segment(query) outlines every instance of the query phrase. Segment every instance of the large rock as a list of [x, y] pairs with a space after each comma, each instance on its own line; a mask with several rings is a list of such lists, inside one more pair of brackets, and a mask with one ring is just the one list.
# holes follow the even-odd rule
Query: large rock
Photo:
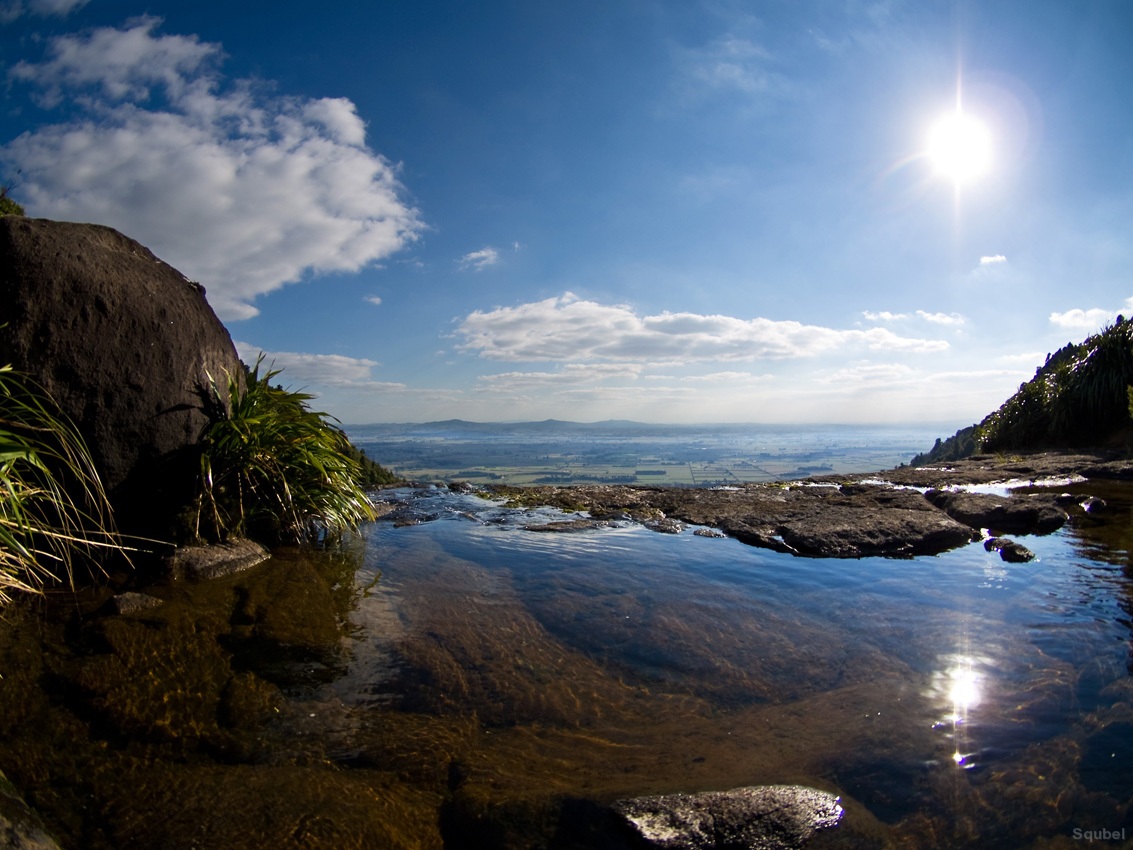
[[222, 385], [228, 374], [242, 375], [242, 368], [229, 334], [206, 302], [204, 289], [156, 257], [146, 248], [109, 227], [3, 216], [0, 229], [0, 363], [10, 363], [47, 389], [86, 438], [123, 529], [166, 537], [174, 531], [176, 514], [192, 497], [198, 463], [196, 448], [209, 419], [209, 374]]

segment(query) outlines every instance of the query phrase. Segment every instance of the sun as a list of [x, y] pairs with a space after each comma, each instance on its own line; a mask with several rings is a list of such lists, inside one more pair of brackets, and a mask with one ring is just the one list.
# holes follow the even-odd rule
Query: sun
[[941, 118], [933, 125], [929, 137], [928, 155], [938, 173], [958, 184], [969, 183], [987, 173], [992, 165], [992, 140], [988, 129], [980, 120], [957, 110]]

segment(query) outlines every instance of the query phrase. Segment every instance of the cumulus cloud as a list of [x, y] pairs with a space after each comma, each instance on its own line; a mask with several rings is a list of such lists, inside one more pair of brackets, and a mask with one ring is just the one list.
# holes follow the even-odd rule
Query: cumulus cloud
[[153, 249], [163, 259], [206, 286], [211, 304], [226, 321], [256, 315], [253, 300], [309, 273], [354, 272], [401, 249], [416, 238], [423, 227], [418, 211], [405, 201], [395, 166], [365, 145], [365, 126], [349, 99], [314, 99], [263, 94], [247, 81], [226, 82], [216, 70], [222, 55], [220, 46], [185, 36], [157, 34], [158, 19], [146, 16], [119, 29], [104, 28], [51, 40], [45, 62], [15, 65], [9, 79], [36, 87], [43, 104], [74, 103], [77, 117], [24, 134], [0, 148], [0, 160], [8, 171], [21, 172], [21, 193], [30, 212], [59, 219], [93, 221], [114, 226]]
[[376, 295], [367, 295], [362, 299], [366, 302], [375, 306], [380, 306], [383, 302], [381, 297]]
[[478, 271], [498, 263], [499, 259], [499, 253], [495, 248], [489, 247], [485, 248], [465, 254], [459, 259], [458, 264], [461, 269], [471, 269]]
[[87, 4], [88, 0], [25, 0], [11, 0], [0, 4], [0, 23], [8, 23], [25, 14], [30, 14], [43, 17], [53, 16], [64, 17]]
[[371, 369], [379, 364], [375, 361], [338, 355], [314, 354], [290, 352], [269, 352], [247, 342], [235, 340], [234, 344], [241, 359], [246, 363], [253, 364], [262, 356], [264, 365], [273, 369], [283, 370], [285, 374], [280, 376], [292, 384], [305, 381], [323, 384], [338, 384], [370, 379]]
[[1003, 255], [993, 255], [989, 256], [980, 256], [979, 263], [981, 267], [991, 266], [1003, 264], [1007, 262], [1007, 258]]
[[1063, 312], [1052, 312], [1049, 317], [1051, 323], [1062, 328], [1077, 330], [1095, 330], [1114, 320], [1117, 315], [1116, 311], [1107, 310], [1099, 308], [1093, 308], [1086, 310], [1076, 308]]
[[908, 319], [910, 315], [901, 313], [894, 313], [887, 311], [874, 312], [870, 311], [864, 311], [863, 316], [869, 321], [896, 321]]
[[508, 361], [599, 361], [644, 362], [743, 361], [807, 357], [851, 346], [863, 346], [870, 349], [915, 352], [939, 351], [949, 347], [946, 341], [904, 338], [882, 327], [863, 330], [840, 330], [788, 321], [777, 321], [761, 318], [746, 320], [727, 316], [669, 312], [641, 317], [626, 305], [604, 305], [567, 293], [560, 297], [516, 306], [474, 312], [460, 321], [455, 334], [464, 340], [457, 348], [490, 359]]

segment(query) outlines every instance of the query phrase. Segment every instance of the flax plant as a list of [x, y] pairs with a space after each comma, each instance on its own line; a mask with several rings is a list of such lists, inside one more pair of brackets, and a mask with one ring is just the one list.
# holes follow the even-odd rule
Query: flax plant
[[76, 555], [97, 556], [99, 550], [123, 551], [114, 528], [110, 507], [93, 462], [81, 436], [47, 396], [26, 377], [6, 365], [0, 367], [0, 602], [7, 602], [12, 591], [40, 592], [48, 582], [63, 581], [72, 582]]
[[251, 535], [275, 541], [299, 542], [342, 534], [373, 518], [373, 507], [359, 483], [359, 464], [350, 454], [350, 445], [344, 433], [330, 422], [334, 417], [311, 410], [307, 403], [315, 397], [270, 384], [281, 370], [269, 370], [260, 375], [262, 357], [248, 374], [244, 391], [237, 376], [229, 376], [223, 390], [212, 380], [218, 413], [204, 435], [196, 531], [198, 538], [223, 540], [231, 535]]

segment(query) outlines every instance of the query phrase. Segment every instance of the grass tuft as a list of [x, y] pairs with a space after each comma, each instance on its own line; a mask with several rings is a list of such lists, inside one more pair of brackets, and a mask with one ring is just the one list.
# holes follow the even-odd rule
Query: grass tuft
[[0, 367], [0, 601], [7, 602], [12, 591], [39, 592], [48, 582], [73, 581], [76, 556], [90, 556], [93, 563], [100, 551], [122, 551], [113, 523], [110, 505], [90, 455], [80, 434], [56, 407], [45, 391], [7, 365]]
[[262, 357], [247, 374], [245, 391], [237, 376], [229, 376], [223, 391], [212, 381], [220, 412], [204, 434], [196, 529], [199, 538], [224, 541], [229, 535], [254, 537], [270, 542], [303, 542], [337, 536], [375, 517], [372, 506], [360, 482], [360, 466], [344, 433], [327, 414], [311, 410], [307, 403], [315, 396], [284, 389], [271, 383], [281, 370], [269, 370], [260, 375]]

